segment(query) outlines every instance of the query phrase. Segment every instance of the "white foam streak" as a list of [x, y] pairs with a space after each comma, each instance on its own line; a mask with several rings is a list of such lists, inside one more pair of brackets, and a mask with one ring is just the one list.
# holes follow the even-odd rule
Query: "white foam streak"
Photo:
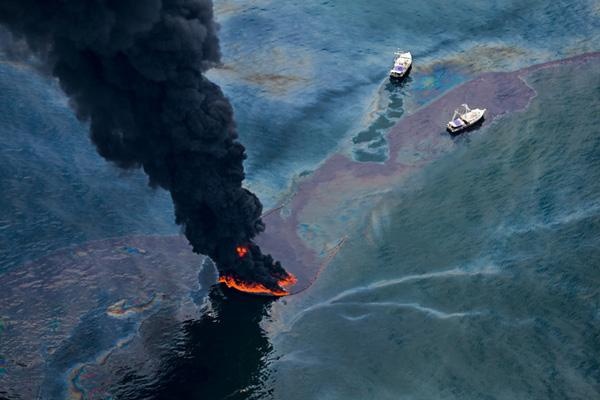
[[329, 306], [344, 305], [348, 305], [368, 307], [398, 308], [415, 310], [432, 316], [439, 319], [459, 318], [469, 316], [479, 315], [480, 312], [471, 311], [469, 312], [460, 312], [448, 313], [428, 307], [423, 306], [417, 303], [407, 303], [385, 302], [372, 302], [364, 303], [354, 302], [348, 303], [345, 302], [332, 304]]
[[464, 276], [471, 276], [493, 274], [497, 273], [497, 267], [490, 265], [480, 269], [472, 270], [457, 268], [442, 271], [420, 274], [408, 275], [400, 278], [377, 281], [368, 285], [354, 288], [346, 290], [329, 299], [311, 306], [301, 311], [294, 316], [290, 322], [290, 329], [302, 318], [306, 315], [319, 309], [329, 307], [335, 304], [376, 305], [394, 306], [411, 307], [423, 311], [440, 318], [448, 318], [445, 316], [462, 316], [468, 314], [460, 313], [447, 314], [437, 310], [421, 306], [415, 303], [395, 303], [391, 302], [371, 303], [347, 302], [340, 302], [342, 300], [355, 295], [369, 292], [384, 288], [402, 284], [409, 282], [431, 279], [440, 279]]
[[593, 205], [588, 207], [568, 213], [565, 213], [556, 217], [552, 220], [547, 222], [531, 222], [530, 224], [510, 227], [501, 227], [500, 229], [508, 235], [515, 234], [521, 234], [546, 230], [552, 230], [564, 225], [567, 225], [571, 223], [575, 223], [597, 216], [600, 212], [600, 205]]

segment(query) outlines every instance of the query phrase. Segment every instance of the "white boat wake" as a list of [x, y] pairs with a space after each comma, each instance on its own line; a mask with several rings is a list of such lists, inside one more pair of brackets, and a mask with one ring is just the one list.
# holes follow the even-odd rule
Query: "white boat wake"
[[385, 288], [410, 282], [431, 279], [440, 279], [467, 276], [492, 275], [496, 274], [500, 271], [497, 266], [491, 264], [479, 269], [454, 268], [442, 271], [419, 274], [415, 274], [393, 279], [382, 280], [374, 282], [365, 286], [357, 287], [343, 291], [327, 300], [317, 303], [297, 313], [289, 322], [289, 329], [291, 329], [297, 322], [308, 314], [317, 310], [334, 306], [347, 305], [355, 305], [369, 307], [395, 307], [410, 308], [425, 312], [438, 318], [444, 318], [459, 317], [478, 314], [473, 312], [447, 313], [423, 306], [417, 303], [375, 302], [347, 302], [341, 301], [356, 295], [370, 292]]

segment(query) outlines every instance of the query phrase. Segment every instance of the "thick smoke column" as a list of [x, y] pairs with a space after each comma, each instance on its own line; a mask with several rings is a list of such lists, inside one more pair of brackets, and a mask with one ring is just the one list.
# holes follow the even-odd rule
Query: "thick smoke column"
[[[272, 289], [279, 289], [278, 282], [288, 276], [279, 263], [264, 255], [250, 240], [265, 228], [261, 220], [262, 205], [255, 195], [243, 188], [245, 149], [237, 140], [232, 108], [218, 86], [205, 78], [202, 73], [219, 62], [220, 54], [211, 0], [1, 0], [0, 5], [0, 22], [19, 40], [25, 40], [29, 48], [58, 80], [80, 119], [89, 121], [92, 140], [103, 157], [123, 168], [144, 168], [151, 185], [169, 189], [175, 206], [176, 219], [196, 252], [209, 255], [222, 273], [244, 281], [259, 282]], [[237, 256], [235, 250], [241, 244], [250, 250], [242, 257]]]

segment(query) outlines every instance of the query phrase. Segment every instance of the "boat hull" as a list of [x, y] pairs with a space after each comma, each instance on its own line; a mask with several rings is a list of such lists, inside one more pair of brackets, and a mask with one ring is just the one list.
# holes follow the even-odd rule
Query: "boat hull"
[[389, 77], [390, 80], [396, 82], [398, 82], [404, 80], [412, 69], [412, 63], [405, 71], [401, 73], [395, 72], [390, 72]]
[[484, 120], [485, 119], [483, 115], [480, 118], [473, 122], [469, 124], [466, 124], [460, 127], [454, 128], [448, 125], [447, 125], [446, 129], [449, 133], [453, 135], [457, 135], [464, 132], [474, 128], [480, 126], [481, 124]]

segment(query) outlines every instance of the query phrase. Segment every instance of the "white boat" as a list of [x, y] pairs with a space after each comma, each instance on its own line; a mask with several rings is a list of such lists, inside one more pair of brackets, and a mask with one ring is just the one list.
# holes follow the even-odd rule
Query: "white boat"
[[447, 130], [452, 133], [456, 133], [472, 126], [483, 120], [484, 114], [486, 111], [486, 109], [478, 109], [480, 108], [470, 109], [467, 104], [463, 104], [458, 108], [456, 109], [451, 120], [447, 123]]
[[399, 51], [395, 53], [394, 64], [392, 69], [390, 71], [390, 79], [400, 79], [404, 78], [409, 71], [412, 65], [412, 56], [410, 52], [403, 52]]

